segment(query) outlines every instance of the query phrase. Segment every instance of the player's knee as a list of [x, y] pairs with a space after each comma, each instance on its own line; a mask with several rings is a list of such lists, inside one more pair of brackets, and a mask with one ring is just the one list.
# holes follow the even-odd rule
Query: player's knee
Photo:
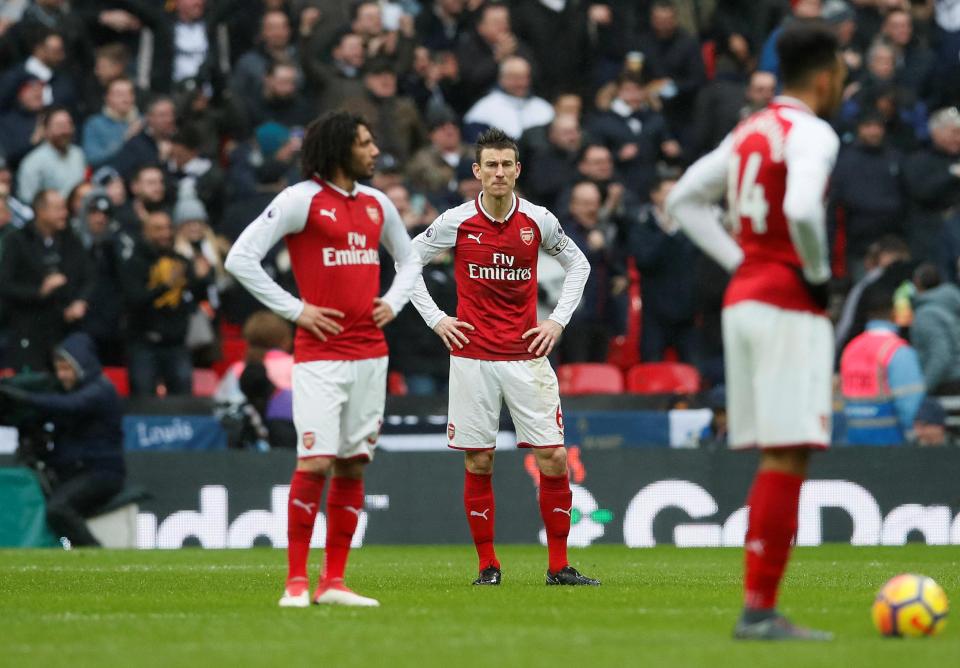
[[471, 473], [482, 475], [487, 475], [493, 472], [494, 451], [481, 451], [471, 452], [465, 452], [466, 469]]
[[333, 466], [333, 473], [335, 477], [354, 479], [362, 479], [368, 461], [365, 459], [335, 459]]
[[564, 475], [567, 471], [567, 455], [565, 447], [555, 447], [553, 448], [545, 448], [535, 449], [534, 453], [541, 472], [546, 475], [553, 476]]
[[299, 459], [297, 463], [297, 470], [306, 471], [315, 475], [320, 475], [327, 476], [332, 467], [334, 459], [327, 457], [312, 457], [305, 459]]
[[760, 469], [778, 471], [798, 475], [806, 475], [807, 467], [810, 455], [810, 449], [803, 447], [798, 448], [768, 449], [761, 452]]

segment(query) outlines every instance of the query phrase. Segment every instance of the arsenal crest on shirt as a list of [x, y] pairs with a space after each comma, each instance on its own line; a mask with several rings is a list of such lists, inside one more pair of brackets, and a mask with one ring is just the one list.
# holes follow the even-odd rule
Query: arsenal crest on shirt
[[381, 221], [380, 218], [380, 211], [378, 207], [374, 206], [367, 206], [366, 209], [368, 216], [373, 223], [379, 225]]
[[520, 229], [520, 237], [523, 242], [527, 245], [531, 245], [534, 240], [534, 232], [533, 228], [527, 227]]

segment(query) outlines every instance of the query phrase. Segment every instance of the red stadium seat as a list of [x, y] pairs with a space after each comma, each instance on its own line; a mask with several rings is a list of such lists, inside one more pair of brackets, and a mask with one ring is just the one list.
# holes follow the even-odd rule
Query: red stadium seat
[[236, 362], [245, 360], [247, 348], [247, 343], [243, 338], [224, 338], [221, 343], [221, 359], [216, 362], [212, 365], [214, 370], [221, 378], [231, 366]]
[[122, 397], [129, 397], [130, 393], [128, 371], [126, 367], [103, 367], [103, 375], [109, 379], [114, 385], [118, 394]]
[[657, 362], [653, 363], [641, 363], [631, 368], [627, 373], [626, 382], [627, 392], [641, 394], [689, 394], [698, 392], [701, 385], [700, 375], [696, 368], [687, 364], [671, 362]]
[[219, 377], [216, 372], [211, 369], [204, 369], [202, 368], [193, 370], [192, 385], [192, 392], [194, 396], [201, 397], [212, 397], [216, 392], [219, 382]]
[[560, 393], [566, 395], [607, 394], [618, 394], [623, 392], [624, 386], [622, 372], [615, 366], [609, 364], [595, 363], [562, 364], [557, 370]]
[[388, 395], [405, 396], [408, 394], [408, 388], [403, 374], [398, 371], [392, 371], [388, 373], [387, 386]]

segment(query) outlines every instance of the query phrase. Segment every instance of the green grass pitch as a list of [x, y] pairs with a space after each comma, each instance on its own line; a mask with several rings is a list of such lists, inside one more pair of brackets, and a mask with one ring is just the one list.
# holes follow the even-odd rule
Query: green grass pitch
[[954, 618], [940, 637], [913, 640], [881, 639], [872, 628], [868, 613], [875, 591], [889, 576], [909, 570], [933, 576], [960, 607], [960, 548], [911, 545], [900, 548], [830, 546], [797, 549], [782, 593], [781, 608], [797, 621], [833, 630], [838, 638], [830, 644], [737, 643], [729, 636], [740, 603], [741, 551], [734, 549], [678, 549], [666, 546], [642, 551], [607, 545], [572, 551], [573, 564], [604, 582], [600, 589], [544, 587], [545, 547], [505, 546], [499, 549], [505, 579], [499, 588], [470, 587], [475, 564], [471, 547], [367, 547], [353, 552], [347, 580], [357, 591], [381, 599], [380, 609], [351, 609], [314, 606], [309, 609], [280, 609], [276, 606], [285, 573], [285, 556], [282, 550], [210, 551], [0, 551], [0, 666], [199, 666], [203, 668], [255, 666], [403, 666], [456, 668], [514, 666], [584, 667], [671, 666], [756, 668], [762, 666], [943, 667], [960, 665], [960, 623]]

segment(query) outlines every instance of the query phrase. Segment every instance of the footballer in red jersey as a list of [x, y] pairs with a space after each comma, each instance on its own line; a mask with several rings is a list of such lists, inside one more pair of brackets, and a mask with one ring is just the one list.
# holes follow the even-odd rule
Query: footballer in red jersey
[[[494, 547], [495, 504], [491, 479], [501, 405], [505, 401], [515, 425], [519, 448], [532, 448], [540, 471], [539, 502], [547, 536], [549, 558], [546, 581], [550, 585], [599, 585], [599, 581], [581, 575], [566, 559], [572, 507], [557, 378], [546, 356], [551, 352], [579, 302], [591, 267], [582, 252], [567, 238], [554, 214], [517, 196], [513, 190], [521, 168], [516, 144], [496, 127], [483, 134], [477, 142], [474, 174], [483, 187], [479, 197], [443, 213], [412, 242], [423, 264], [452, 247], [454, 256], [458, 303], [455, 317], [439, 311], [420, 279], [411, 299], [428, 326], [440, 336], [451, 353], [447, 436], [449, 447], [466, 452], [464, 509], [479, 558], [479, 572], [475, 585], [498, 585], [502, 578]], [[537, 321], [537, 262], [540, 248], [557, 259], [566, 272], [562, 293], [554, 312], [545, 320]]]
[[[733, 274], [725, 296], [723, 327], [730, 444], [734, 449], [759, 448], [761, 461], [746, 504], [750, 507], [745, 543], [745, 607], [733, 633], [737, 639], [829, 639], [831, 634], [794, 625], [776, 611], [777, 594], [797, 527], [799, 498], [811, 451], [828, 447], [830, 435], [833, 334], [826, 312], [826, 288], [830, 273], [826, 239], [824, 198], [840, 142], [827, 121], [837, 110], [846, 73], [834, 33], [817, 22], [797, 23], [785, 29], [777, 42], [784, 91], [771, 105], [742, 121], [716, 149], [691, 167], [668, 198], [668, 210], [698, 245]], [[727, 234], [712, 211], [725, 193], [733, 238]]]
[[[313, 122], [306, 130], [301, 169], [312, 177], [285, 189], [243, 232], [227, 256], [226, 267], [246, 289], [271, 310], [297, 324], [293, 373], [293, 416], [298, 438], [298, 460], [290, 488], [288, 507], [288, 577], [280, 606], [301, 608], [310, 605], [307, 558], [325, 480], [331, 478], [327, 499], [325, 567], [313, 602], [361, 606], [378, 606], [378, 601], [354, 593], [344, 585], [344, 574], [351, 541], [364, 505], [363, 476], [365, 465], [372, 460], [382, 421], [386, 389], [387, 349], [382, 329], [405, 305], [422, 268], [396, 208], [382, 192], [356, 183], [371, 176], [378, 150], [366, 123], [359, 116], [337, 111]], [[285, 239], [301, 300], [291, 296], [267, 275], [260, 262], [279, 240]], [[399, 264], [393, 284], [383, 297], [379, 297], [381, 243]]]

